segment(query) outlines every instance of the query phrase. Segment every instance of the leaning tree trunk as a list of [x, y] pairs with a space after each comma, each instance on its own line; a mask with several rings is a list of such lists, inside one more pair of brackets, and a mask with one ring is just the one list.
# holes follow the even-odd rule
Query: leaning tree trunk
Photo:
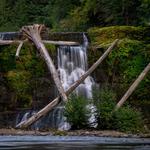
[[[94, 71], [102, 62], [107, 56], [111, 51], [117, 44], [119, 40], [117, 38], [111, 45], [99, 59], [94, 63], [86, 73], [79, 78], [79, 80], [78, 80], [66, 91], [66, 95], [68, 95], [77, 87]], [[45, 115], [56, 106], [61, 102], [60, 97], [59, 95], [57, 98], [56, 98], [42, 109], [38, 112], [32, 116], [27, 120], [20, 123], [15, 127], [19, 128], [26, 128], [35, 122], [43, 116]]]
[[39, 24], [31, 26], [26, 26], [22, 27], [21, 31], [23, 34], [24, 35], [33, 42], [39, 51], [41, 55], [45, 61], [47, 65], [49, 70], [51, 73], [57, 88], [60, 93], [62, 98], [63, 98], [64, 101], [67, 101], [67, 97], [65, 93], [60, 80], [56, 69], [50, 56], [48, 52], [41, 39], [40, 34], [42, 30], [44, 27], [44, 25], [37, 25]]
[[150, 62], [145, 68], [134, 82], [130, 87], [128, 90], [117, 104], [115, 108], [115, 111], [117, 111], [125, 102], [133, 92], [139, 84], [144, 78], [150, 69]]

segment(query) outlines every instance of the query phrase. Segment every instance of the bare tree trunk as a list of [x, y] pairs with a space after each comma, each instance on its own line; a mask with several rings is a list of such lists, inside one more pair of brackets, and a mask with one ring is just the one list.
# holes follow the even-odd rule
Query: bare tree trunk
[[21, 30], [24, 35], [33, 42], [39, 51], [41, 55], [45, 61], [47, 65], [49, 70], [51, 73], [57, 88], [60, 93], [62, 98], [63, 98], [64, 101], [67, 101], [67, 97], [63, 88], [60, 80], [56, 69], [50, 56], [49, 55], [49, 54], [46, 48], [42, 42], [40, 35], [41, 32], [44, 27], [44, 25], [37, 25], [39, 24], [31, 26], [26, 26], [22, 27], [22, 29]]
[[[111, 45], [99, 59], [94, 63], [86, 73], [79, 78], [80, 79], [76, 81], [66, 92], [67, 97], [76, 87], [77, 87], [94, 71], [97, 67], [97, 66], [101, 64], [102, 62], [107, 56], [111, 51], [117, 44], [119, 40], [118, 39], [114, 41]], [[35, 122], [43, 116], [45, 115], [56, 106], [58, 105], [61, 100], [60, 101], [60, 96], [59, 96], [56, 98], [42, 109], [38, 112], [32, 116], [27, 120], [20, 123], [15, 127], [19, 128], [26, 128]]]
[[[72, 46], [81, 45], [77, 42], [67, 41], [54, 41], [46, 40], [42, 40], [43, 43], [51, 44], [58, 45], [65, 45]], [[0, 45], [9, 45], [15, 43], [20, 43], [23, 41], [19, 40], [0, 40]]]
[[139, 84], [144, 78], [146, 74], [147, 74], [150, 69], [150, 62], [145, 68], [134, 82], [127, 91], [121, 99], [117, 104], [115, 108], [115, 111], [117, 111], [125, 102], [133, 92]]

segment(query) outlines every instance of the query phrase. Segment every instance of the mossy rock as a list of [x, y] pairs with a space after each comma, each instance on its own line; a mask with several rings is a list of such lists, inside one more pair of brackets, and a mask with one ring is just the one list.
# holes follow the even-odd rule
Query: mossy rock
[[88, 31], [88, 35], [90, 36], [91, 42], [92, 44], [97, 45], [97, 46], [105, 43], [106, 44], [110, 43], [111, 42], [116, 39], [121, 39], [126, 38], [139, 40], [146, 41], [150, 40], [149, 36], [150, 32], [150, 29], [148, 28], [141, 27], [127, 26], [110, 26], [112, 27], [97, 28], [99, 27], [90, 28]]

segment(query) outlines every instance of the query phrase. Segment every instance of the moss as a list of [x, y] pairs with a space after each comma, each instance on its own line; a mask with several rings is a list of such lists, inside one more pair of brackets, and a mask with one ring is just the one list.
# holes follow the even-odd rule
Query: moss
[[17, 47], [17, 45], [15, 44], [11, 44], [13, 45], [5, 46], [0, 47], [0, 71], [2, 72], [6, 72], [8, 71], [16, 68], [15, 58], [15, 54]]
[[[36, 96], [36, 100], [49, 98], [48, 93], [49, 87], [51, 87], [51, 82], [47, 82], [47, 80], [49, 81], [46, 76], [48, 75], [46, 63], [42, 60], [38, 52], [33, 45], [29, 43], [25, 43], [22, 48], [20, 52], [20, 57], [16, 61], [15, 55], [18, 44], [14, 44], [9, 46], [1, 46], [0, 49], [0, 72], [2, 73], [2, 77], [4, 82], [3, 87], [0, 89], [7, 89], [5, 90], [9, 93], [5, 95], [5, 99], [8, 99], [8, 103], [12, 106], [23, 107], [30, 107], [33, 99], [34, 99], [34, 101]], [[50, 51], [54, 51], [55, 46], [50, 46], [49, 49]], [[0, 101], [4, 101], [2, 100], [0, 99]], [[45, 92], [44, 94], [42, 93]]]
[[53, 135], [58, 136], [66, 136], [67, 134], [67, 132], [65, 131], [55, 130], [54, 132], [53, 130]]
[[55, 54], [56, 52], [56, 46], [53, 44], [45, 44], [46, 48], [48, 49], [51, 54]]
[[22, 101], [23, 106], [28, 106], [26, 105], [31, 103], [31, 98], [32, 100], [30, 93], [31, 88], [30, 83], [31, 74], [29, 72], [25, 71], [21, 71], [13, 70], [14, 71], [9, 71], [7, 74], [6, 78], [8, 82], [8, 84], [15, 93], [16, 96], [12, 100], [12, 102], [16, 103]]
[[[106, 84], [106, 83], [113, 87], [117, 92], [117, 97], [121, 97], [129, 87], [133, 81], [137, 78], [140, 73], [146, 66], [150, 61], [150, 46], [148, 41], [150, 32], [149, 28], [144, 27], [122, 26], [115, 26], [111, 27], [97, 28], [92, 28], [88, 30], [88, 33], [90, 37], [91, 41], [91, 47], [89, 50], [88, 57], [89, 61], [89, 65], [92, 65], [104, 52], [109, 46], [114, 39], [119, 38], [120, 40], [119, 44], [115, 47], [111, 53], [96, 70], [94, 73], [94, 75], [99, 83], [102, 84]], [[132, 100], [138, 99], [139, 100], [143, 100], [143, 99], [147, 101], [150, 100], [148, 94], [149, 96], [149, 90], [148, 92], [150, 81], [150, 74], [148, 74], [145, 78], [140, 84], [136, 90], [129, 99]]]
[[96, 28], [98, 27], [92, 28], [91, 27], [88, 31], [88, 33], [91, 39], [92, 43], [92, 44], [97, 45], [97, 46], [105, 43], [106, 44], [111, 42], [116, 39], [121, 39], [126, 38], [139, 40], [143, 40], [144, 33], [142, 32], [146, 30], [146, 29], [141, 27], [127, 26], [112, 26], [112, 27]]

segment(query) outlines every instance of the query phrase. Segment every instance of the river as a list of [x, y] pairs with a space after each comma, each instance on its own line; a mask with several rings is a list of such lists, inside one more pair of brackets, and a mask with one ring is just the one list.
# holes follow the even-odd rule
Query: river
[[0, 136], [0, 150], [48, 150], [150, 150], [150, 139], [148, 138], [115, 138], [109, 137], [81, 136]]

